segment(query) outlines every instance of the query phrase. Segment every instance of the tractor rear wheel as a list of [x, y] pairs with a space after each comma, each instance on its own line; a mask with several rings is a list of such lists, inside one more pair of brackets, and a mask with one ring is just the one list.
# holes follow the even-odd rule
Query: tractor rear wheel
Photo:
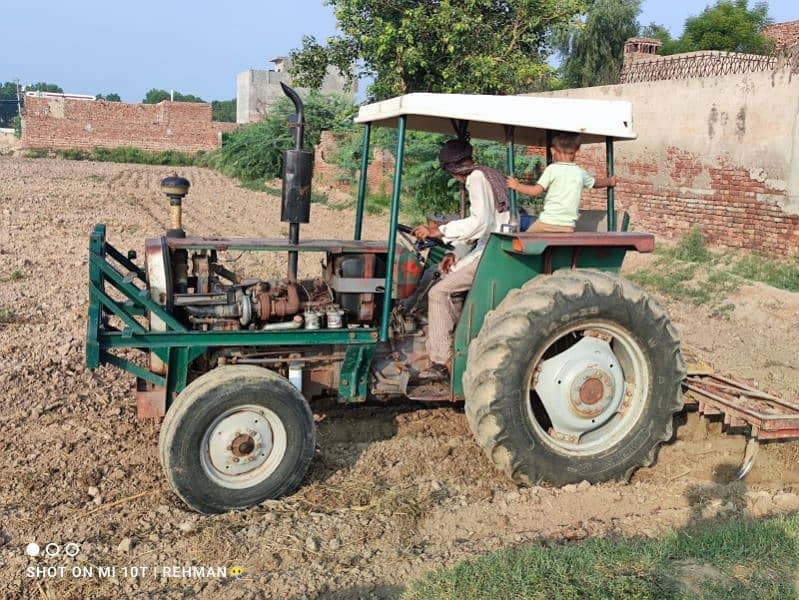
[[560, 485], [586, 480], [593, 482], [628, 478], [636, 468], [654, 463], [659, 444], [671, 438], [673, 414], [682, 408], [681, 382], [686, 372], [678, 335], [660, 304], [643, 290], [618, 276], [591, 270], [564, 270], [538, 277], [510, 293], [487, 317], [478, 337], [471, 343], [464, 382], [467, 419], [478, 442], [496, 466], [520, 483], [536, 484], [542, 481]]
[[160, 458], [168, 481], [175, 492], [190, 508], [203, 513], [218, 513], [244, 508], [291, 493], [298, 487], [307, 470], [315, 448], [315, 430], [313, 416], [305, 399], [286, 379], [271, 371], [256, 366], [224, 366], [212, 370], [194, 381], [181, 392], [164, 418], [159, 439]]

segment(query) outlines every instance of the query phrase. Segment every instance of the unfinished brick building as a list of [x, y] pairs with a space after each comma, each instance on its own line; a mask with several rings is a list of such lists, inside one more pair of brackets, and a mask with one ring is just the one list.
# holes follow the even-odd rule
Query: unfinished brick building
[[79, 99], [55, 95], [46, 95], [41, 97], [29, 96], [25, 99], [21, 144], [24, 148], [89, 149], [96, 147], [134, 146], [149, 151], [172, 150], [186, 152], [208, 151], [221, 146], [221, 133], [234, 129], [236, 124], [212, 122], [212, 110], [210, 104], [164, 101], [157, 104], [133, 104]]
[[799, 20], [776, 24], [766, 28], [763, 32], [766, 36], [775, 40], [777, 49], [788, 48], [799, 45]]

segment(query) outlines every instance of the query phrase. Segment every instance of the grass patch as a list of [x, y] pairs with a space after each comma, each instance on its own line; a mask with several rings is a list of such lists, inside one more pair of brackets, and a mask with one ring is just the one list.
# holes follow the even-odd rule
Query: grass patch
[[799, 291], [799, 257], [795, 256], [790, 261], [779, 261], [761, 254], [754, 253], [743, 256], [732, 267], [733, 273], [746, 279], [762, 282], [775, 287], [792, 291]]
[[169, 150], [158, 152], [149, 152], [136, 147], [127, 146], [111, 148], [97, 147], [91, 150], [74, 149], [68, 150], [30, 149], [24, 155], [29, 158], [46, 158], [59, 157], [69, 160], [126, 163], [154, 165], [179, 166], [207, 166], [207, 153], [202, 151], [192, 154]]
[[267, 185], [265, 179], [251, 179], [249, 180], [240, 180], [240, 187], [254, 191], [267, 193], [274, 196], [280, 197], [283, 191], [279, 188]]
[[463, 562], [450, 569], [429, 574], [412, 585], [404, 596], [404, 600], [540, 598], [603, 598], [667, 599], [688, 598], [704, 599], [797, 598], [795, 580], [799, 559], [797, 540], [799, 533], [799, 515], [760, 521], [735, 521], [705, 529], [673, 533], [661, 540], [622, 539], [614, 540], [592, 538], [582, 542], [564, 545], [539, 543], [524, 547], [493, 553], [475, 560]]
[[311, 199], [312, 203], [319, 204], [333, 210], [339, 211], [348, 209], [354, 207], [354, 201], [350, 199], [340, 202], [334, 202], [325, 194], [316, 192], [312, 192], [312, 196]]
[[716, 271], [711, 268], [704, 268], [696, 263], [688, 263], [667, 257], [660, 256], [650, 267], [639, 270], [629, 275], [630, 279], [645, 288], [657, 291], [672, 298], [698, 305], [711, 304], [713, 308], [731, 293], [739, 289], [741, 282], [739, 278], [724, 271]]
[[0, 307], [0, 325], [9, 323], [13, 322], [15, 315], [14, 311], [12, 309], [4, 307]]
[[632, 273], [629, 278], [645, 288], [657, 291], [672, 298], [698, 305], [709, 304], [712, 316], [728, 317], [735, 305], [723, 300], [747, 281], [759, 281], [775, 287], [792, 291], [799, 291], [799, 263], [797, 259], [781, 260], [754, 253], [742, 254], [729, 251], [713, 252], [706, 247], [700, 227], [696, 226], [673, 246], [658, 245], [655, 250], [656, 260], [649, 266]]
[[[265, 179], [255, 179], [253, 180], [244, 180], [239, 183], [241, 187], [247, 189], [260, 192], [264, 192], [277, 197], [282, 197], [282, 189], [268, 185]], [[330, 201], [326, 195], [320, 192], [312, 191], [311, 198], [311, 203], [318, 204], [336, 210], [343, 210], [352, 206], [352, 202], [335, 203]]]
[[9, 280], [13, 282], [16, 281], [22, 280], [24, 276], [23, 276], [22, 272], [18, 270], [14, 270], [9, 276]]
[[708, 250], [705, 244], [702, 232], [701, 227], [695, 225], [686, 235], [682, 236], [674, 246], [670, 248], [661, 247], [659, 250], [661, 254], [681, 261], [699, 263], [709, 263], [713, 257], [712, 253]]
[[33, 148], [26, 151], [24, 155], [27, 158], [54, 158], [56, 155], [54, 151], [44, 148]]

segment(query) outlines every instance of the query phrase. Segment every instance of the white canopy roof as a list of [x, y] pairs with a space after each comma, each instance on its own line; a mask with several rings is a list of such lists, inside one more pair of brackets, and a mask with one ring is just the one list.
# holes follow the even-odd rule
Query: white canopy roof
[[515, 143], [533, 146], [545, 146], [547, 130], [581, 133], [583, 143], [604, 142], [608, 136], [618, 140], [637, 138], [633, 128], [632, 105], [627, 101], [586, 100], [531, 96], [508, 96], [453, 94], [414, 93], [362, 106], [355, 120], [356, 123], [370, 123], [375, 126], [397, 127], [398, 116], [407, 115], [407, 129], [437, 133], [456, 135], [454, 121], [468, 121], [468, 130], [472, 138], [505, 142], [504, 125], [515, 125]]

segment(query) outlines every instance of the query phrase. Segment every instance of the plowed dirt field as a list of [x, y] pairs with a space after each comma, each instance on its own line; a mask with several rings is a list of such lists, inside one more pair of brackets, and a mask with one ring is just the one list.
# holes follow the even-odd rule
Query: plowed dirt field
[[[143, 238], [161, 234], [167, 218], [167, 203], [157, 184], [176, 169], [0, 156], [0, 473], [0, 598], [394, 598], [423, 573], [492, 550], [539, 540], [560, 541], [621, 534], [650, 536], [715, 520], [799, 510], [799, 449], [792, 443], [770, 444], [762, 450], [755, 467], [744, 483], [729, 481], [742, 458], [745, 439], [698, 427], [698, 419], [679, 417], [676, 438], [662, 449], [656, 466], [638, 471], [631, 482], [519, 489], [493, 468], [471, 437], [461, 407], [402, 405], [317, 408], [318, 449], [305, 485], [291, 497], [233, 514], [204, 517], [187, 510], [168, 488], [157, 459], [158, 422], [136, 420], [132, 377], [109, 367], [90, 373], [83, 366], [87, 287], [87, 236], [95, 223], [107, 223], [110, 242], [119, 248], [142, 250]], [[721, 369], [754, 379], [790, 398], [799, 395], [799, 297], [763, 286], [745, 286], [731, 301], [737, 305], [727, 318], [711, 318], [705, 309], [664, 300], [685, 342]], [[193, 183], [185, 205], [185, 229], [198, 235], [243, 236], [287, 236], [287, 226], [279, 222], [279, 199], [245, 189], [210, 169], [179, 169]], [[348, 238], [352, 231], [352, 214], [315, 205], [303, 237]], [[30, 542], [80, 545], [77, 557], [26, 557], [25, 548]], [[242, 567], [240, 577], [194, 577], [182, 567]], [[384, 238], [388, 216], [367, 216], [364, 238]], [[276, 255], [264, 267], [275, 275], [283, 273], [285, 257]], [[310, 274], [318, 270], [318, 258], [303, 258], [301, 269]], [[64, 575], [37, 573], [35, 567], [66, 567]], [[114, 566], [100, 577], [99, 566]]]

